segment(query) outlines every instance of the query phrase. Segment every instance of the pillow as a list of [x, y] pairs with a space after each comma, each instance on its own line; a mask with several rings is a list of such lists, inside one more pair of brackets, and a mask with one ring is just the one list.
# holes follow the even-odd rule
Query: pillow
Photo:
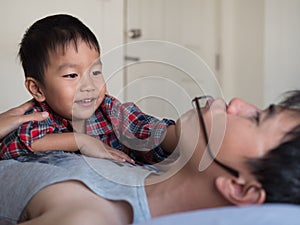
[[258, 205], [239, 207], [229, 206], [231, 207], [225, 207], [210, 209], [200, 210], [181, 213], [155, 218], [151, 221], [139, 224], [140, 225], [295, 225], [299, 225], [300, 217], [300, 206], [295, 205], [283, 204], [264, 204], [262, 205]]

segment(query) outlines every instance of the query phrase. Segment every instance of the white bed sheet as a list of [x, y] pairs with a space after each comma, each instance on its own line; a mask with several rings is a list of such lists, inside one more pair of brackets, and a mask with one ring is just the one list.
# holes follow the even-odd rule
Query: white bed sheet
[[226, 207], [194, 211], [165, 216], [164, 217], [156, 218], [148, 222], [140, 224], [138, 225], [300, 225], [300, 206], [285, 204], [265, 204], [263, 205], [250, 206], [240, 207]]

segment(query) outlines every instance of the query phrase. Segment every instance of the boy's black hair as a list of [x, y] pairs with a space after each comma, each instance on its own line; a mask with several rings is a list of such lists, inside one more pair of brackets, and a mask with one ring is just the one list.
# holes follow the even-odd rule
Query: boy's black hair
[[[262, 158], [249, 160], [248, 163], [253, 173], [266, 192], [266, 202], [287, 203], [300, 204], [300, 124], [297, 124], [291, 131], [286, 134], [290, 139], [272, 150]], [[297, 91], [289, 92], [289, 96], [283, 101], [279, 105], [287, 109], [295, 109], [295, 118], [300, 119], [300, 90]]]
[[80, 38], [92, 48], [95, 48], [100, 54], [100, 46], [95, 36], [91, 30], [78, 19], [72, 16], [63, 14], [59, 14], [57, 15], [52, 15], [44, 18], [37, 21], [26, 31], [20, 44], [19, 55], [24, 71], [26, 77], [33, 77], [42, 84], [44, 84], [44, 72], [49, 63], [49, 51], [55, 51], [59, 48], [65, 49], [72, 41], [77, 49], [77, 42]]

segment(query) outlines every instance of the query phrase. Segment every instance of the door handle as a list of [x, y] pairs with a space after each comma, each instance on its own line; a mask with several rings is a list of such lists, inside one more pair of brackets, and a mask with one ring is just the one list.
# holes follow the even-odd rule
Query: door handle
[[126, 56], [123, 58], [127, 61], [136, 61], [134, 62], [140, 61], [140, 58], [138, 57], [130, 56]]
[[141, 29], [130, 29], [127, 33], [128, 37], [132, 39], [136, 39], [140, 37], [141, 37], [142, 33]]

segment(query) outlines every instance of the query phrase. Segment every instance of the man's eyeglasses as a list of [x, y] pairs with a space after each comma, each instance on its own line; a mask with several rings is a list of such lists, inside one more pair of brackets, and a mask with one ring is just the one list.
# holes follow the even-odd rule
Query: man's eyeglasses
[[206, 106], [206, 104], [208, 104], [209, 99], [214, 99], [210, 96], [202, 96], [198, 97], [195, 97], [192, 101], [192, 102], [195, 107], [197, 111], [199, 120], [200, 126], [202, 130], [207, 147], [208, 152], [210, 156], [216, 164], [217, 164], [231, 174], [236, 177], [239, 177], [239, 172], [236, 170], [222, 163], [218, 160], [217, 161], [216, 156], [214, 156], [211, 150], [209, 143], [207, 131], [204, 120], [201, 110], [201, 108]]

